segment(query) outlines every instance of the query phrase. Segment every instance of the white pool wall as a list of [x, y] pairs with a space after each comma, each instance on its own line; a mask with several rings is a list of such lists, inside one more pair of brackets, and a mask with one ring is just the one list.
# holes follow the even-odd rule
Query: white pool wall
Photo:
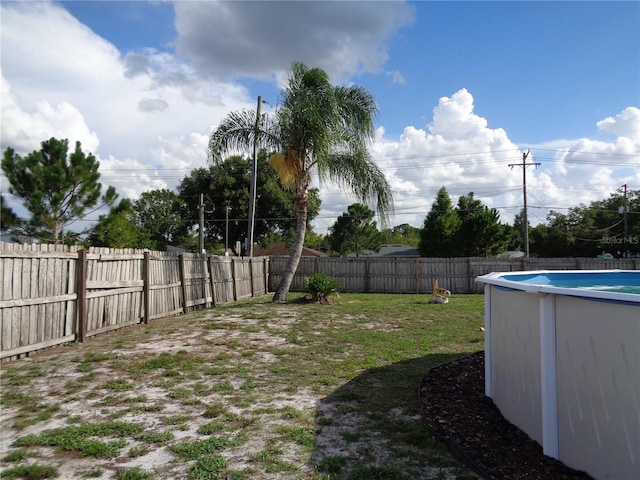
[[514, 277], [536, 273], [554, 276], [576, 271], [528, 272], [501, 272], [478, 277], [478, 281], [485, 284], [485, 371], [486, 392], [507, 419], [541, 444], [546, 455], [556, 458], [572, 468], [585, 471], [597, 479], [640, 480], [640, 295], [555, 287], [519, 283]]

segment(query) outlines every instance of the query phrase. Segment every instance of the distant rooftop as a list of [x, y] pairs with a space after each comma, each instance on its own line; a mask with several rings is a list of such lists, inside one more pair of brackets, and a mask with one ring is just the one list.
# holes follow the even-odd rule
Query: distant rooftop
[[[359, 256], [363, 257], [365, 256], [386, 257], [419, 257], [420, 255], [417, 249], [408, 245], [396, 244], [384, 244], [378, 252], [375, 252], [370, 250], [366, 250]], [[347, 255], [349, 257], [356, 257], [355, 252]]]
[[[290, 255], [290, 249], [285, 242], [275, 242], [264, 248], [259, 245], [255, 245], [253, 249], [253, 256], [286, 256]], [[327, 254], [307, 247], [303, 247], [302, 256], [311, 257], [326, 257]]]

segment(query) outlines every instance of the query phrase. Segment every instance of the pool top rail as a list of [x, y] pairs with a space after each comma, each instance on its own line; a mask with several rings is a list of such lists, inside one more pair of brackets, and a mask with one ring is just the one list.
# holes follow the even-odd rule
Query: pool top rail
[[640, 304], [640, 271], [626, 270], [569, 270], [557, 271], [541, 270], [539, 271], [507, 272], [495, 272], [477, 277], [476, 281], [504, 288], [540, 294], [557, 294], [606, 300], [630, 302]]

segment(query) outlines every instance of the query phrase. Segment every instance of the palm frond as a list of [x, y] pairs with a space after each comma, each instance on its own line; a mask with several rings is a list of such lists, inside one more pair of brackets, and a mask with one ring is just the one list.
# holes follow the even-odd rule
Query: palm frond
[[252, 150], [255, 142], [258, 148], [278, 149], [281, 145], [277, 122], [273, 121], [269, 115], [262, 115], [256, 131], [256, 111], [248, 110], [230, 112], [210, 135], [208, 146], [208, 159], [214, 163], [222, 162], [229, 155], [248, 153]]
[[359, 201], [372, 205], [377, 212], [383, 225], [387, 224], [393, 212], [393, 197], [388, 183], [384, 174], [370, 157], [365, 147], [364, 148], [355, 152], [342, 152], [333, 154], [328, 158], [318, 164], [318, 173], [321, 181], [329, 180], [340, 187], [352, 193]]

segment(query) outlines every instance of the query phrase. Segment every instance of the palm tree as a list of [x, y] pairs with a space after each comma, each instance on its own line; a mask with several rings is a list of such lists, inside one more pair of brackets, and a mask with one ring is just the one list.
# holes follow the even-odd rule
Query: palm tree
[[367, 90], [354, 86], [332, 86], [326, 72], [318, 68], [309, 69], [303, 63], [294, 62], [287, 84], [281, 92], [282, 104], [272, 116], [264, 115], [258, 118], [256, 111], [231, 112], [212, 133], [209, 140], [209, 157], [214, 163], [223, 161], [224, 156], [242, 151], [247, 152], [257, 147], [273, 152], [269, 162], [278, 173], [283, 186], [294, 190], [297, 213], [296, 237], [280, 284], [273, 298], [273, 302], [285, 302], [287, 295], [301, 256], [307, 224], [308, 193], [312, 172], [316, 173], [320, 182], [331, 181], [351, 192], [361, 201], [375, 203], [383, 223], [392, 211], [393, 201], [390, 188], [383, 174], [370, 157], [366, 144], [374, 135], [374, 119], [378, 113], [376, 101]]

